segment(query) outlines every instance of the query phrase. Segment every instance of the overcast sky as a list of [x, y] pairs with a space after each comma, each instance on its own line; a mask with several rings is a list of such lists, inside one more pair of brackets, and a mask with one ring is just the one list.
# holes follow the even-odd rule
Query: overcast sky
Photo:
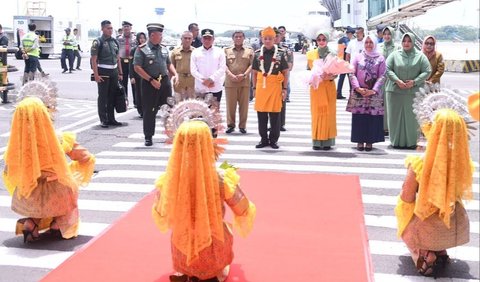
[[[244, 0], [240, 1], [218, 0], [143, 0], [137, 1], [123, 0], [47, 0], [47, 15], [52, 15], [58, 19], [67, 19], [76, 20], [78, 15], [81, 21], [85, 23], [88, 28], [99, 28], [99, 23], [105, 19], [109, 19], [117, 29], [121, 20], [127, 20], [133, 23], [134, 30], [145, 30], [145, 25], [150, 22], [161, 22], [169, 29], [180, 32], [186, 29], [189, 23], [198, 22], [201, 28], [210, 27], [217, 31], [223, 31], [227, 29], [234, 29], [239, 27], [215, 24], [220, 23], [243, 24], [254, 26], [285, 25], [291, 30], [300, 29], [302, 24], [301, 17], [309, 10], [317, 5], [318, 1], [314, 0], [294, 0], [290, 1], [268, 0]], [[431, 10], [426, 15], [417, 17], [412, 21], [417, 25], [430, 29], [443, 25], [471, 25], [479, 27], [479, 0], [459, 0]], [[25, 14], [25, 1], [16, 0], [2, 0], [2, 11], [0, 15], [0, 23], [4, 26], [12, 26], [13, 16], [18, 13]], [[165, 15], [160, 17], [153, 12], [156, 7], [165, 7]]]

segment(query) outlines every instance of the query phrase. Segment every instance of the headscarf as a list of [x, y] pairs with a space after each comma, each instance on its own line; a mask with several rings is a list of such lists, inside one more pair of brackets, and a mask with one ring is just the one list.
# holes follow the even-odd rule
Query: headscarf
[[[433, 35], [429, 35], [425, 37], [422, 44], [422, 51], [429, 60], [434, 57], [436, 53], [435, 48], [436, 50], [436, 40], [434, 36]], [[434, 44], [433, 46], [433, 50], [430, 52], [427, 51], [425, 42], [428, 41], [426, 40], [431, 38], [432, 39]]]
[[17, 106], [13, 115], [11, 128], [11, 132], [4, 158], [5, 158], [6, 170], [3, 177], [8, 191], [12, 194], [16, 190], [18, 195], [27, 199], [38, 185], [38, 179], [44, 171], [55, 173], [60, 183], [74, 189], [78, 189], [69, 170], [64, 152], [58, 138], [53, 126], [50, 115], [41, 99], [34, 97], [26, 97]]
[[[406, 32], [402, 37], [402, 41], [401, 39], [402, 45], [402, 51], [408, 54], [412, 53], [410, 52], [415, 52], [415, 40], [416, 38], [414, 34], [412, 33]], [[412, 42], [412, 48], [409, 50], [405, 50], [403, 47], [403, 41], [406, 36], [409, 36]]]
[[197, 259], [200, 252], [212, 244], [212, 237], [223, 242], [224, 238], [222, 203], [217, 172], [215, 166], [215, 155], [210, 128], [202, 121], [191, 121], [182, 123], [175, 135], [172, 149], [165, 176], [165, 185], [161, 188], [160, 212], [165, 215], [168, 227], [172, 229], [172, 244], [187, 257], [187, 266]]
[[328, 32], [324, 31], [319, 31], [315, 39], [316, 39], [321, 35], [325, 36], [327, 44], [326, 46], [322, 48], [323, 47], [318, 46], [318, 50], [319, 58], [324, 60], [329, 53], [333, 53], [331, 49], [328, 46], [329, 36]]
[[[364, 50], [363, 51], [365, 55], [372, 58], [380, 56], [380, 54], [377, 49], [377, 41], [376, 36], [372, 35], [367, 35], [363, 41], [364, 46]], [[373, 47], [372, 51], [368, 52], [365, 48], [365, 43], [367, 38], [369, 38], [373, 43]]]
[[395, 44], [394, 42], [395, 32], [393, 28], [389, 26], [388, 26], [383, 29], [383, 33], [384, 35], [386, 29], [387, 30], [390, 32], [391, 36], [391, 40], [387, 41], [386, 41], [384, 37], [383, 48], [383, 54], [382, 54], [385, 58], [386, 59], [390, 53], [391, 54], [395, 49]]
[[472, 177], [474, 169], [473, 164], [470, 157], [467, 128], [464, 120], [456, 111], [449, 109], [440, 109], [436, 114], [430, 130], [427, 137], [428, 143], [424, 158], [422, 170], [417, 172], [417, 179], [419, 183], [419, 190], [414, 212], [422, 221], [439, 210], [439, 216], [447, 227], [450, 228], [450, 216], [454, 211], [456, 201], [463, 199], [472, 199]]

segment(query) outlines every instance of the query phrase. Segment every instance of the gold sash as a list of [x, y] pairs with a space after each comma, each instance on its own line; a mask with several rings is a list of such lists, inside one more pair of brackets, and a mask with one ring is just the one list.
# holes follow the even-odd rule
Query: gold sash
[[[280, 73], [277, 75], [270, 75], [264, 78], [263, 73], [259, 72], [258, 71], [257, 78], [255, 99], [255, 103], [254, 110], [261, 112], [280, 112], [282, 107], [282, 84], [284, 77], [282, 73]], [[265, 88], [263, 87], [264, 83], [265, 78]]]

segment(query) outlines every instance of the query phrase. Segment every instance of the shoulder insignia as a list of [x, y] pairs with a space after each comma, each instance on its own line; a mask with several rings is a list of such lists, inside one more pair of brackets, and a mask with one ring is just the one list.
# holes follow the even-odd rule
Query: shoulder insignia
[[260, 53], [260, 50], [262, 49], [258, 49], [253, 52], [257, 53]]
[[97, 39], [94, 39], [92, 43], [92, 45], [93, 47], [97, 47], [99, 43]]

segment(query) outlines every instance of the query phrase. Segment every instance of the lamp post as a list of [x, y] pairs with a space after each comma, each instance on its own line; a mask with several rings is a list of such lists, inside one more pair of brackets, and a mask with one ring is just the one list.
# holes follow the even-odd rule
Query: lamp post
[[78, 0], [76, 1], [77, 5], [77, 22], [80, 18], [79, 16], [80, 10], [80, 1]]
[[118, 7], [119, 13], [119, 26], [121, 26], [121, 11], [122, 7], [120, 6]]

